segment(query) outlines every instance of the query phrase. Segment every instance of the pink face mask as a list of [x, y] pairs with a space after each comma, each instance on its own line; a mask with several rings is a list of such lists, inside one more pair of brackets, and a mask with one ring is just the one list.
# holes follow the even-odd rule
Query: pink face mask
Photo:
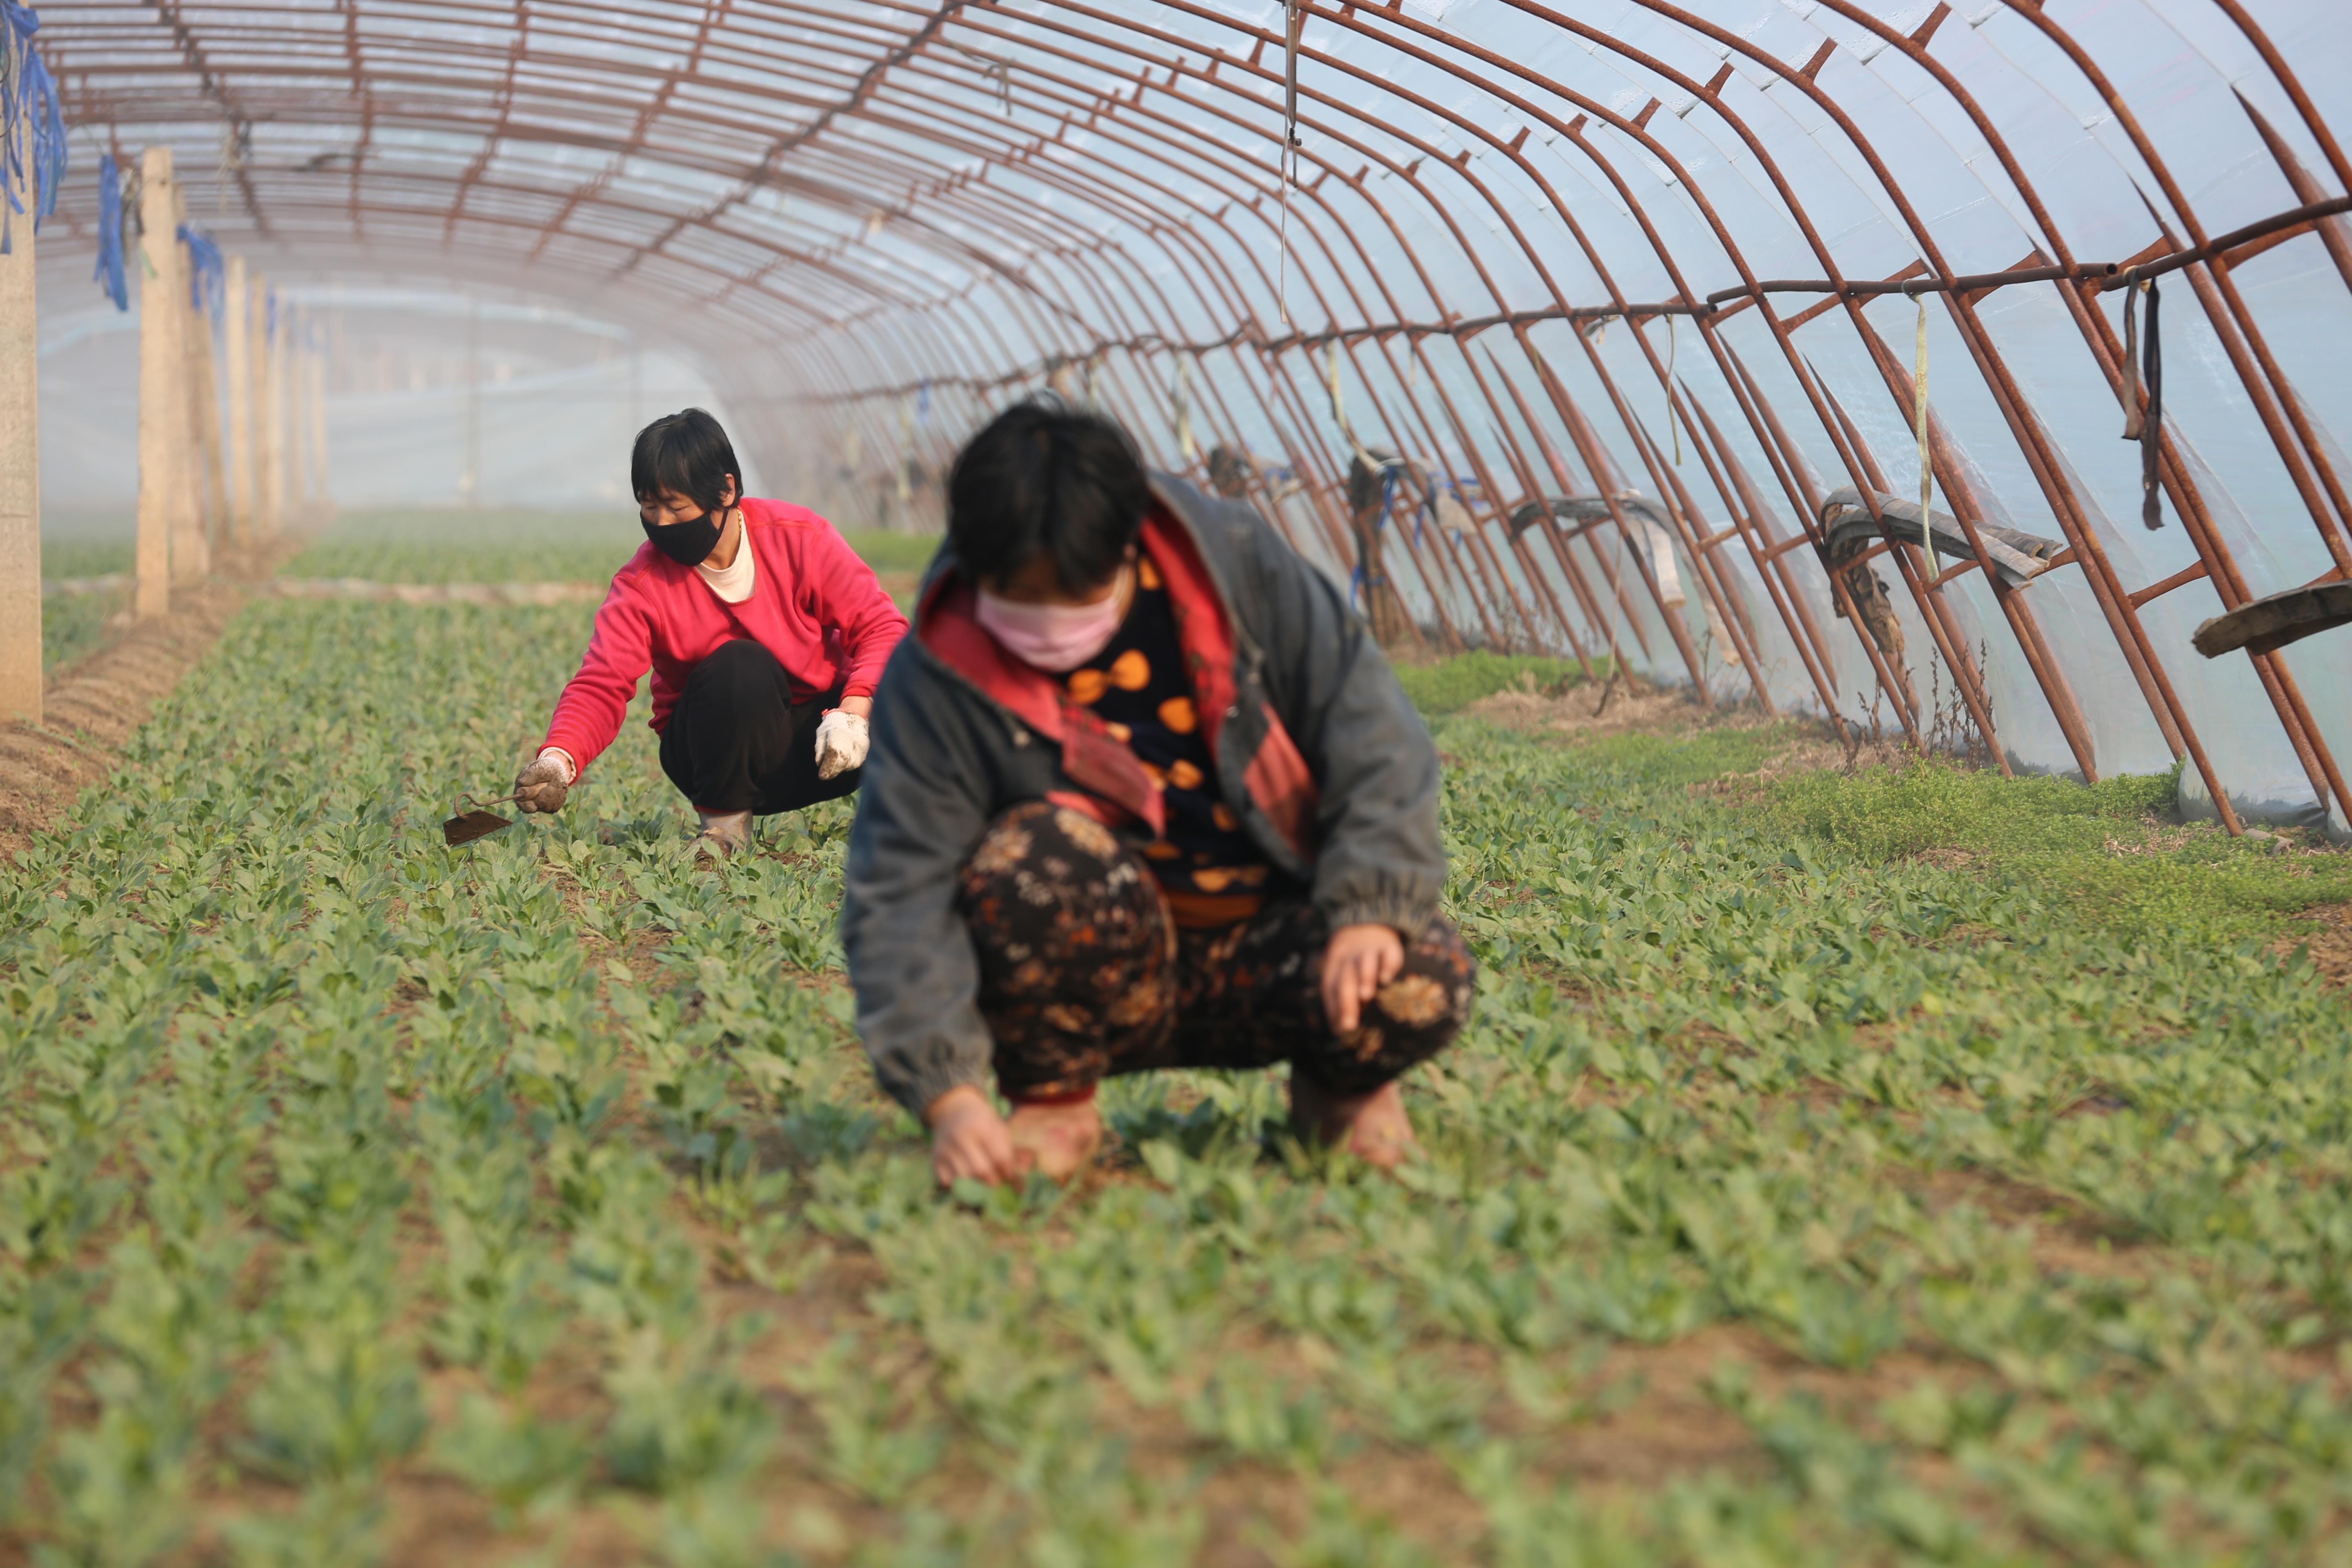
[[1115, 636], [1123, 617], [1119, 603], [1121, 580], [1115, 580], [1109, 592], [1099, 601], [1081, 605], [1034, 604], [1005, 600], [981, 589], [977, 594], [975, 619], [1008, 653], [1036, 668], [1052, 673], [1066, 673], [1098, 654]]

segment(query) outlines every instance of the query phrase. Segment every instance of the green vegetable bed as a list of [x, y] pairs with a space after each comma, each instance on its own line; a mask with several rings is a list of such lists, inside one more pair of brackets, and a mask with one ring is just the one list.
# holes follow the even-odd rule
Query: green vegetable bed
[[[499, 794], [583, 643], [588, 610], [260, 601], [159, 710], [120, 773], [0, 875], [0, 1560], [65, 1563], [1287, 1564], [2332, 1563], [2352, 1548], [2352, 1005], [2295, 946], [2352, 895], [2352, 856], [2262, 850], [2165, 824], [2163, 782], [2084, 790], [1938, 771], [1758, 778], [1794, 738], [1787, 727], [1564, 743], [1442, 718], [1455, 912], [1487, 964], [1471, 1036], [1408, 1086], [1429, 1158], [1391, 1181], [1306, 1154], [1281, 1137], [1276, 1079], [1193, 1074], [1118, 1082], [1105, 1096], [1118, 1155], [1074, 1188], [935, 1196], [917, 1127], [875, 1094], [854, 1037], [833, 928], [846, 808], [771, 821], [758, 856], [698, 866], [639, 714], [566, 811], [450, 853], [436, 829], [459, 791]], [[310, 562], [303, 574], [504, 574], [447, 536]]]

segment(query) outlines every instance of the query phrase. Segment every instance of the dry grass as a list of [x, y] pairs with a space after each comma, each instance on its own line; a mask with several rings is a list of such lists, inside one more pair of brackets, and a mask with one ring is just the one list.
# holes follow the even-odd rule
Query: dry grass
[[2339, 903], [2307, 909], [2293, 918], [2310, 926], [2310, 931], [2278, 939], [2272, 950], [2284, 957], [2300, 947], [2307, 951], [2315, 968], [2328, 985], [2352, 991], [2352, 904]]

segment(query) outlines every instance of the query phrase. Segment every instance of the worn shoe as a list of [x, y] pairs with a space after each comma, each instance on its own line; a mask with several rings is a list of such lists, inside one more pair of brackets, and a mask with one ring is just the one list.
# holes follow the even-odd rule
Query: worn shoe
[[701, 826], [693, 841], [698, 856], [712, 858], [725, 858], [747, 846], [751, 837], [751, 812], [746, 811], [716, 814], [698, 809]]

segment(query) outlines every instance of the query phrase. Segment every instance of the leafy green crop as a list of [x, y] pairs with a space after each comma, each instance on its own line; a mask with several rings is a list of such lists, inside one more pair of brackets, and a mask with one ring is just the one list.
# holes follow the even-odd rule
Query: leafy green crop
[[[625, 501], [598, 513], [566, 514], [492, 510], [362, 510], [345, 513], [281, 570], [285, 575], [410, 583], [499, 582], [605, 582], [645, 543], [636, 508]], [[939, 537], [852, 528], [845, 535], [878, 573], [919, 573], [939, 545]]]
[[[1407, 693], [1426, 716], [1434, 717], [1453, 713], [1482, 699], [1510, 689], [1551, 694], [1571, 688], [1583, 679], [1582, 667], [1570, 661], [1529, 656], [1499, 654], [1479, 649], [1430, 664], [1400, 663], [1396, 672]], [[1597, 677], [1605, 680], [1611, 668], [1605, 656], [1593, 663]]]
[[[1075, 1186], [934, 1194], [919, 1128], [871, 1089], [832, 935], [847, 807], [767, 822], [757, 856], [698, 864], [639, 712], [564, 812], [450, 853], [435, 829], [458, 792], [497, 787], [528, 750], [584, 635], [588, 610], [259, 601], [137, 736], [121, 773], [0, 873], [0, 1548], [45, 1563], [347, 1563], [466, 1561], [952, 1563], [2332, 1563], [2352, 1534], [2352, 1005], [2292, 951], [2298, 910], [2349, 897], [2343, 855], [2272, 854], [2162, 822], [2167, 783], [2005, 782], [1933, 768], [1757, 783], [1787, 727], [1558, 743], [1441, 714], [1454, 911], [1486, 963], [1469, 1036], [1407, 1086], [1428, 1155], [1391, 1181], [1294, 1145], [1272, 1075], [1170, 1074], [1108, 1087], [1113, 1155]], [[626, 511], [575, 544], [352, 520], [303, 574], [577, 576], [635, 537]], [[1410, 674], [1433, 711], [1518, 680], [1477, 659]]]
[[[41, 605], [44, 669], [52, 669], [73, 661], [102, 646], [108, 639], [108, 621], [130, 605], [128, 587], [102, 593], [44, 594]], [[131, 545], [111, 538], [44, 535], [41, 542], [41, 573], [45, 582], [127, 575], [131, 570]]]

